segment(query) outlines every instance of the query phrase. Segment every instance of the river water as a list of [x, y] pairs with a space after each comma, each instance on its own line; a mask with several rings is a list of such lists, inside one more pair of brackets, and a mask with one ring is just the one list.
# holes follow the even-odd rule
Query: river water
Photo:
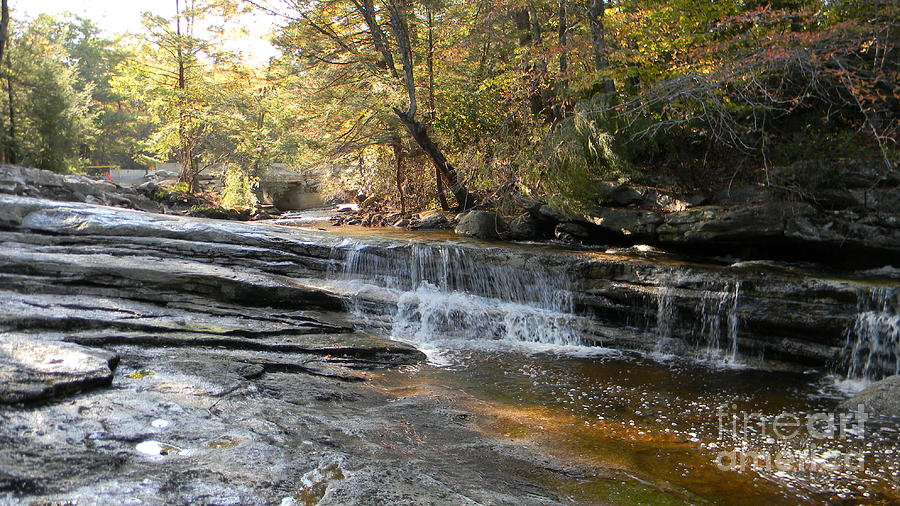
[[[831, 378], [820, 373], [802, 374], [738, 368], [721, 368], [677, 358], [662, 362], [636, 354], [571, 349], [546, 351], [475, 344], [432, 351], [432, 363], [381, 376], [381, 385], [407, 394], [410, 386], [435, 384], [459, 388], [474, 398], [470, 407], [483, 415], [483, 429], [497, 437], [530, 446], [596, 470], [596, 475], [580, 476], [556, 486], [575, 502], [644, 504], [719, 503], [740, 504], [791, 504], [841, 501], [891, 504], [900, 499], [897, 480], [899, 440], [895, 423], [866, 420], [861, 426], [853, 416], [842, 431], [838, 417], [847, 413], [834, 409], [840, 393], [833, 391]], [[828, 418], [834, 422], [835, 435], [815, 438], [828, 430]], [[783, 427], [776, 433], [772, 423], [780, 414]], [[815, 431], [806, 429], [812, 419]]]
[[[350, 294], [357, 325], [412, 343], [428, 354], [429, 362], [406, 370], [381, 373], [375, 384], [400, 396], [432, 384], [457, 389], [471, 399], [469, 408], [480, 414], [480, 428], [495, 437], [554, 455], [580, 469], [569, 478], [550, 483], [564, 498], [581, 503], [677, 504], [690, 503], [781, 504], [836, 502], [884, 504], [900, 503], [900, 435], [895, 419], [875, 419], [863, 411], [837, 408], [848, 394], [840, 388], [866, 381], [865, 375], [850, 383], [825, 369], [780, 370], [740, 360], [737, 348], [739, 325], [734, 312], [740, 297], [740, 283], [727, 284], [704, 299], [697, 328], [699, 348], [690, 354], [671, 353], [666, 291], [661, 291], [643, 330], [658, 344], [643, 351], [604, 348], [584, 337], [585, 323], [573, 308], [572, 281], [555, 269], [478, 264], [438, 233], [425, 240], [418, 233], [413, 244], [396, 249], [377, 247], [356, 237], [345, 238], [335, 249], [336, 268], [329, 280], [339, 290]], [[875, 292], [877, 301], [862, 300], [858, 321], [848, 329], [848, 357], [853, 368], [893, 367], [897, 349], [895, 292]], [[394, 232], [388, 238], [406, 240], [414, 236]]]

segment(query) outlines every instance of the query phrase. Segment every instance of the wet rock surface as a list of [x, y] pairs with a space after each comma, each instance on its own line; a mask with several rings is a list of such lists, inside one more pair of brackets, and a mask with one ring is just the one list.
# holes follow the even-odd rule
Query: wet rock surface
[[70, 344], [49, 342], [21, 337], [0, 336], [0, 399], [0, 403], [11, 403], [26, 402], [109, 384], [112, 379], [112, 372], [118, 361], [118, 356], [113, 353]]
[[373, 388], [368, 381], [372, 370], [417, 365], [424, 355], [409, 345], [354, 330], [344, 316], [344, 297], [316, 284], [334, 267], [330, 239], [287, 228], [155, 215], [128, 210], [7, 195], [0, 197], [0, 402], [0, 457], [0, 502], [75, 502], [79, 504], [175, 504], [198, 503], [235, 504], [323, 504], [508, 503], [554, 504], [558, 498], [544, 486], [547, 476], [562, 476], [566, 467], [515, 445], [498, 443], [478, 431], [471, 415], [456, 408], [458, 392], [391, 393]]
[[862, 406], [866, 412], [878, 416], [900, 418], [900, 375], [893, 375], [873, 383], [863, 390], [841, 404], [841, 408], [850, 410], [857, 409]]

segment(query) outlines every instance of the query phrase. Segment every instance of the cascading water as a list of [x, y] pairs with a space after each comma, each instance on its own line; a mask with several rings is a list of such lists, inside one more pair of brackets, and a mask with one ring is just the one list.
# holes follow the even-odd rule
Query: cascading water
[[667, 285], [663, 285], [657, 293], [656, 302], [656, 313], [655, 318], [657, 339], [654, 352], [660, 354], [667, 351], [672, 335], [672, 328], [674, 324], [675, 312], [675, 307], [673, 299], [673, 289]]
[[[703, 356], [708, 359], [721, 361], [727, 364], [737, 363], [738, 355], [738, 337], [740, 320], [737, 312], [738, 308], [741, 282], [736, 281], [724, 287], [719, 291], [706, 291], [700, 316], [701, 326], [700, 334], [704, 340]], [[723, 343], [723, 330], [725, 331], [724, 336], [727, 342]]]
[[848, 329], [846, 342], [842, 355], [847, 368], [847, 380], [874, 381], [890, 375], [900, 374], [900, 288], [877, 288], [860, 292], [858, 302], [858, 312], [852, 326]]
[[335, 249], [344, 253], [343, 269], [332, 274], [352, 285], [356, 294], [381, 291], [381, 299], [389, 302], [376, 309], [355, 296], [353, 311], [363, 319], [373, 319], [373, 312], [389, 312], [391, 332], [394, 337], [419, 342], [453, 339], [531, 342], [559, 345], [578, 345], [580, 341], [574, 325], [575, 320], [571, 281], [565, 273], [543, 268], [531, 269], [512, 267], [501, 262], [497, 265], [473, 258], [478, 250], [453, 246], [417, 244], [397, 247], [371, 247], [358, 243], [346, 243]]
[[[372, 245], [349, 239], [334, 249], [333, 258], [336, 267], [331, 277], [342, 282], [351, 293], [351, 311], [362, 321], [389, 331], [393, 337], [419, 343], [432, 343], [449, 340], [526, 342], [565, 346], [583, 344], [581, 337], [586, 319], [576, 315], [572, 292], [573, 282], [567, 274], [546, 264], [542, 256], [529, 256], [527, 262], [533, 262], [536, 268], [525, 268], [525, 257], [509, 258], [510, 253], [438, 244]], [[672, 273], [664, 273], [655, 298], [647, 308], [656, 336], [654, 352], [683, 354], [683, 342], [692, 342], [695, 356], [725, 364], [738, 363], [739, 305], [741, 283], [737, 281], [711, 284], [704, 292], [701, 305], [680, 312], [676, 302], [680, 280]], [[690, 314], [696, 315], [693, 325], [685, 326], [690, 335], [675, 335], [681, 318]]]
[[[738, 338], [740, 327], [740, 320], [738, 312], [741, 281], [732, 281], [722, 285], [707, 287], [703, 292], [702, 303], [697, 310], [689, 310], [682, 313], [696, 313], [696, 323], [691, 326], [693, 336], [688, 336], [690, 341], [696, 342], [699, 356], [705, 360], [711, 360], [726, 364], [735, 364], [739, 362], [738, 345]], [[665, 276], [657, 292], [655, 303], [655, 314], [651, 315], [655, 325], [656, 343], [654, 349], [655, 354], [662, 354], [672, 351], [675, 328], [680, 314], [675, 304], [676, 288], [677, 280]]]

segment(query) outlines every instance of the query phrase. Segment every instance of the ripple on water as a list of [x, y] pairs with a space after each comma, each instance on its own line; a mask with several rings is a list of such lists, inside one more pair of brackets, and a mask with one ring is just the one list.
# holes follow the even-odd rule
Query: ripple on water
[[[900, 438], [896, 432], [880, 431], [876, 423], [861, 434], [851, 428], [839, 437], [816, 439], [804, 433], [792, 438], [773, 437], [773, 422], [780, 413], [789, 413], [804, 421], [816, 414], [832, 412], [843, 395], [821, 393], [827, 378], [819, 373], [798, 373], [722, 367], [677, 358], [662, 363], [637, 355], [623, 353], [583, 357], [547, 352], [522, 353], [481, 346], [443, 350], [443, 366], [429, 364], [406, 371], [407, 380], [455, 385], [485, 401], [488, 418], [498, 420], [486, 428], [502, 439], [532, 441], [568, 460], [582, 460], [603, 468], [614, 465], [650, 484], [653, 489], [679, 501], [748, 502], [790, 504], [831, 500], [841, 497], [888, 502], [900, 500], [896, 482], [896, 453]], [[599, 484], [581, 483], [582, 501], [612, 502], [647, 487], [617, 486], [615, 480]], [[745, 459], [756, 454], [775, 456], [779, 454], [795, 463], [790, 470]], [[865, 455], [865, 469], [853, 468], [853, 455]], [[736, 467], [719, 469], [733, 455], [739, 457]], [[750, 416], [746, 429], [742, 426], [745, 414]], [[561, 489], [571, 490], [572, 484], [560, 484]]]

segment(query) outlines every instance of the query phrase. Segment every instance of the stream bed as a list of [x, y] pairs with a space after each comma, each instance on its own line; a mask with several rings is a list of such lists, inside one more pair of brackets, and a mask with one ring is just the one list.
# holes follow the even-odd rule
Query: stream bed
[[[412, 344], [429, 355], [428, 363], [380, 374], [379, 385], [400, 395], [428, 385], [456, 388], [472, 398], [469, 408], [482, 415], [481, 429], [493, 437], [525, 445], [593, 470], [549, 486], [570, 500], [583, 503], [646, 504], [716, 503], [783, 504], [835, 502], [890, 504], [900, 501], [900, 439], [895, 418], [882, 418], [840, 403], [873, 379], [863, 369], [889, 375], [897, 366], [898, 338], [897, 291], [892, 282], [830, 278], [830, 274], [769, 263], [765, 271], [748, 274], [663, 256], [647, 260], [632, 253], [559, 251], [543, 246], [458, 246], [440, 233], [411, 238], [403, 233], [358, 231], [334, 250], [340, 268], [330, 275], [331, 282], [350, 298], [357, 326]], [[787, 338], [766, 336], [767, 319], [785, 318], [770, 294], [754, 288], [777, 282], [782, 305], [793, 303], [790, 290], [797, 289], [796, 298], [809, 297], [797, 313], [813, 318], [834, 285], [858, 297], [841, 307], [857, 312], [856, 320], [836, 321], [847, 327], [829, 353], [836, 357], [828, 366], [787, 363], [764, 356], [766, 342], [786, 342], [801, 331], [782, 330]], [[616, 321], [585, 312], [584, 296], [591, 281], [564, 259], [575, 256], [624, 264], [641, 261], [649, 269], [637, 281], [623, 276], [639, 296], [616, 305], [631, 316]], [[611, 294], [627, 285], [613, 276], [600, 281], [613, 283]], [[371, 245], [387, 236], [391, 241], [389, 248]], [[538, 257], [518, 259], [516, 249]]]
[[852, 273], [782, 262], [683, 258], [650, 249], [577, 249], [553, 245], [486, 243], [435, 233], [296, 227], [163, 216], [122, 209], [17, 196], [0, 196], [0, 384], [0, 503], [75, 504], [696, 504], [899, 503], [897, 414], [889, 406], [878, 416], [845, 404], [857, 387], [900, 373], [900, 279], [895, 268]]
[[522, 347], [517, 350], [484, 343], [431, 351], [431, 363], [382, 374], [378, 383], [386, 389], [403, 391], [417, 385], [438, 384], [460, 389], [474, 398], [469, 407], [483, 415], [482, 428], [493, 436], [531, 446], [597, 470], [594, 476], [575, 476], [571, 481], [555, 484], [560, 492], [576, 502], [630, 504], [728, 503], [733, 504], [789, 504], [846, 501], [853, 503], [890, 504], [900, 501], [900, 485], [897, 480], [900, 439], [895, 422], [874, 420], [836, 407], [842, 395], [834, 389], [834, 377], [815, 372], [809, 374], [720, 367], [679, 359], [658, 360], [635, 354], [583, 349], [544, 350]]

